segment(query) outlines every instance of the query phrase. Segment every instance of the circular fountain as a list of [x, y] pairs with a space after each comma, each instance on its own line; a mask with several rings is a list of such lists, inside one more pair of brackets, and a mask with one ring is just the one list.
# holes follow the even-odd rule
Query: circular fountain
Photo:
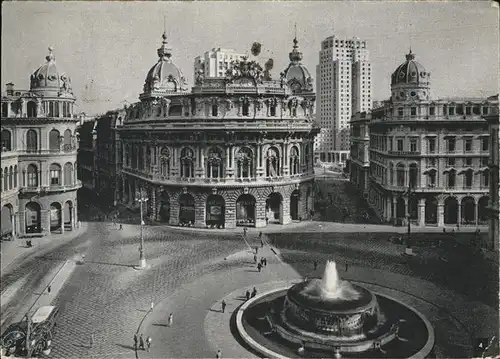
[[[323, 277], [304, 281], [287, 288], [272, 291], [244, 304], [237, 313], [237, 323], [240, 334], [246, 342], [266, 356], [287, 357], [275, 353], [287, 353], [287, 349], [296, 348], [302, 357], [308, 352], [311, 356], [323, 356], [328, 355], [354, 357], [386, 357], [387, 350], [391, 351], [388, 357], [411, 357], [418, 353], [420, 357], [426, 357], [433, 347], [433, 329], [426, 319], [415, 310], [391, 298], [374, 293], [363, 287], [340, 279], [334, 261], [327, 261]], [[405, 335], [410, 336], [410, 340], [401, 337], [401, 323], [406, 323]], [[261, 339], [261, 344], [253, 345], [256, 339]], [[298, 354], [294, 349], [289, 353]]]

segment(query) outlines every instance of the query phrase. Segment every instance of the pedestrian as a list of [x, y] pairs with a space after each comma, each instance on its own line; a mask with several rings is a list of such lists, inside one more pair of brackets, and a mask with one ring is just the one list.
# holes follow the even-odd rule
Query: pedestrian
[[94, 333], [92, 333], [90, 337], [90, 348], [92, 348], [94, 343]]
[[255, 297], [257, 293], [257, 291], [256, 287], [253, 287], [253, 289], [251, 297]]
[[147, 350], [147, 352], [150, 352], [150, 350], [152, 339], [149, 335], [146, 340]]
[[316, 272], [318, 265], [318, 264], [316, 260], [314, 262], [314, 269]]
[[261, 248], [263, 248], [264, 244], [263, 240], [261, 238], [260, 242], [261, 244]]
[[246, 300], [249, 300], [250, 298], [250, 292], [248, 289], [246, 292]]
[[262, 240], [262, 233], [260, 230], [259, 235], [259, 239]]
[[52, 293], [51, 292], [51, 286], [49, 285], [47, 289], [48, 294]]
[[243, 229], [244, 233], [244, 236], [246, 239], [247, 235], [247, 229], [248, 231], [247, 227], [244, 227], [244, 231]]
[[345, 266], [345, 270], [347, 273], [348, 269], [348, 264], [346, 261]]
[[261, 272], [262, 266], [262, 264], [260, 263], [258, 263], [257, 266], [259, 272]]
[[257, 256], [258, 255], [254, 254], [254, 263], [257, 263]]
[[263, 267], [264, 260], [263, 256], [262, 258], [261, 256], [260, 263]]
[[173, 323], [173, 313], [170, 313], [169, 317], [168, 318], [168, 326], [171, 327]]
[[255, 254], [258, 254], [258, 246], [256, 246], [255, 249]]
[[138, 342], [137, 332], [136, 334], [135, 332], [134, 337], [134, 350], [137, 350]]
[[216, 359], [221, 359], [222, 357], [222, 353], [220, 349], [219, 348], [216, 354]]
[[267, 259], [265, 258], [263, 258], [263, 264], [265, 268], [267, 265]]
[[144, 343], [143, 335], [141, 332], [139, 340], [139, 349], [145, 350]]
[[121, 223], [120, 222], [119, 229], [119, 230], [123, 230], [123, 227]]
[[222, 300], [221, 305], [222, 313], [223, 313], [225, 312], [226, 304], [225, 300]]

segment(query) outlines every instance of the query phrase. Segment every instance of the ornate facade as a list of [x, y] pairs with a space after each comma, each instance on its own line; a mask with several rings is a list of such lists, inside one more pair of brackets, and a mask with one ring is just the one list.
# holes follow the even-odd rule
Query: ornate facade
[[1, 101], [2, 106], [1, 141], [2, 146], [1, 159], [2, 164], [1, 181], [2, 235], [38, 236], [53, 233], [62, 233], [66, 230], [73, 230], [77, 224], [77, 200], [76, 193], [81, 184], [76, 175], [76, 158], [78, 143], [76, 130], [79, 120], [73, 114], [75, 98], [72, 92], [70, 76], [57, 71], [53, 50], [49, 47], [49, 54], [46, 58], [47, 62], [32, 73], [30, 90], [17, 90], [12, 83], [7, 84], [6, 92]]
[[490, 147], [490, 153], [488, 165], [490, 177], [490, 202], [488, 207], [490, 220], [488, 233], [489, 237], [488, 247], [498, 251], [500, 238], [499, 227], [500, 207], [499, 203], [500, 199], [500, 183], [499, 173], [500, 151], [500, 133], [499, 110], [497, 106], [492, 112], [485, 117], [489, 125]]
[[[122, 157], [118, 194], [122, 202], [133, 207], [138, 206], [136, 194], [139, 189], [148, 195], [147, 214], [151, 219], [175, 225], [185, 225], [201, 227], [212, 226], [228, 228], [239, 226], [262, 227], [269, 223], [287, 224], [293, 220], [306, 219], [312, 209], [313, 157], [313, 140], [318, 130], [314, 126], [314, 98], [295, 95], [287, 82], [287, 69], [280, 80], [272, 80], [268, 67], [265, 72], [256, 61], [240, 60], [232, 64], [225, 78], [198, 77], [191, 93], [186, 91], [184, 77], [174, 64], [164, 34], [162, 46], [158, 49], [159, 61], [147, 75], [144, 91], [140, 96], [141, 101], [128, 107], [123, 125], [117, 128], [117, 149]], [[293, 91], [301, 92], [300, 86]], [[299, 84], [307, 83], [305, 78]]]
[[[430, 75], [410, 51], [405, 62], [396, 69], [392, 76], [391, 86], [392, 98], [381, 107], [372, 110], [370, 114], [362, 113], [355, 115], [353, 123], [358, 123], [363, 117], [370, 116], [369, 129], [369, 201], [382, 219], [389, 222], [402, 223], [408, 219], [419, 226], [469, 226], [486, 225], [488, 220], [487, 209], [489, 198], [489, 171], [488, 167], [489, 141], [487, 122], [482, 118], [498, 106], [498, 98], [432, 100], [430, 94]], [[354, 181], [361, 181], [362, 171], [356, 171], [351, 174]]]

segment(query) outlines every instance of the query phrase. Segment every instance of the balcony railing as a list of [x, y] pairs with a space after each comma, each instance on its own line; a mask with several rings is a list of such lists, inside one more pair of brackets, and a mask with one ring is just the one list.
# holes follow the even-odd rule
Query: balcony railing
[[421, 152], [419, 151], [396, 151], [392, 150], [394, 151], [388, 151], [388, 153], [392, 155], [415, 156], [421, 155]]

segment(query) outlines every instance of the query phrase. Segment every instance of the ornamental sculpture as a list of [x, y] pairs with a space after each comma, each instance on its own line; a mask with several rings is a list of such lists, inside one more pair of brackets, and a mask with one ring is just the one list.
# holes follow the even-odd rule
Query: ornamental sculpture
[[240, 61], [233, 61], [230, 68], [226, 73], [226, 81], [233, 84], [235, 80], [243, 78], [249, 78], [253, 79], [257, 83], [262, 83], [262, 72], [263, 70], [259, 63], [255, 61], [248, 61], [244, 59]]

